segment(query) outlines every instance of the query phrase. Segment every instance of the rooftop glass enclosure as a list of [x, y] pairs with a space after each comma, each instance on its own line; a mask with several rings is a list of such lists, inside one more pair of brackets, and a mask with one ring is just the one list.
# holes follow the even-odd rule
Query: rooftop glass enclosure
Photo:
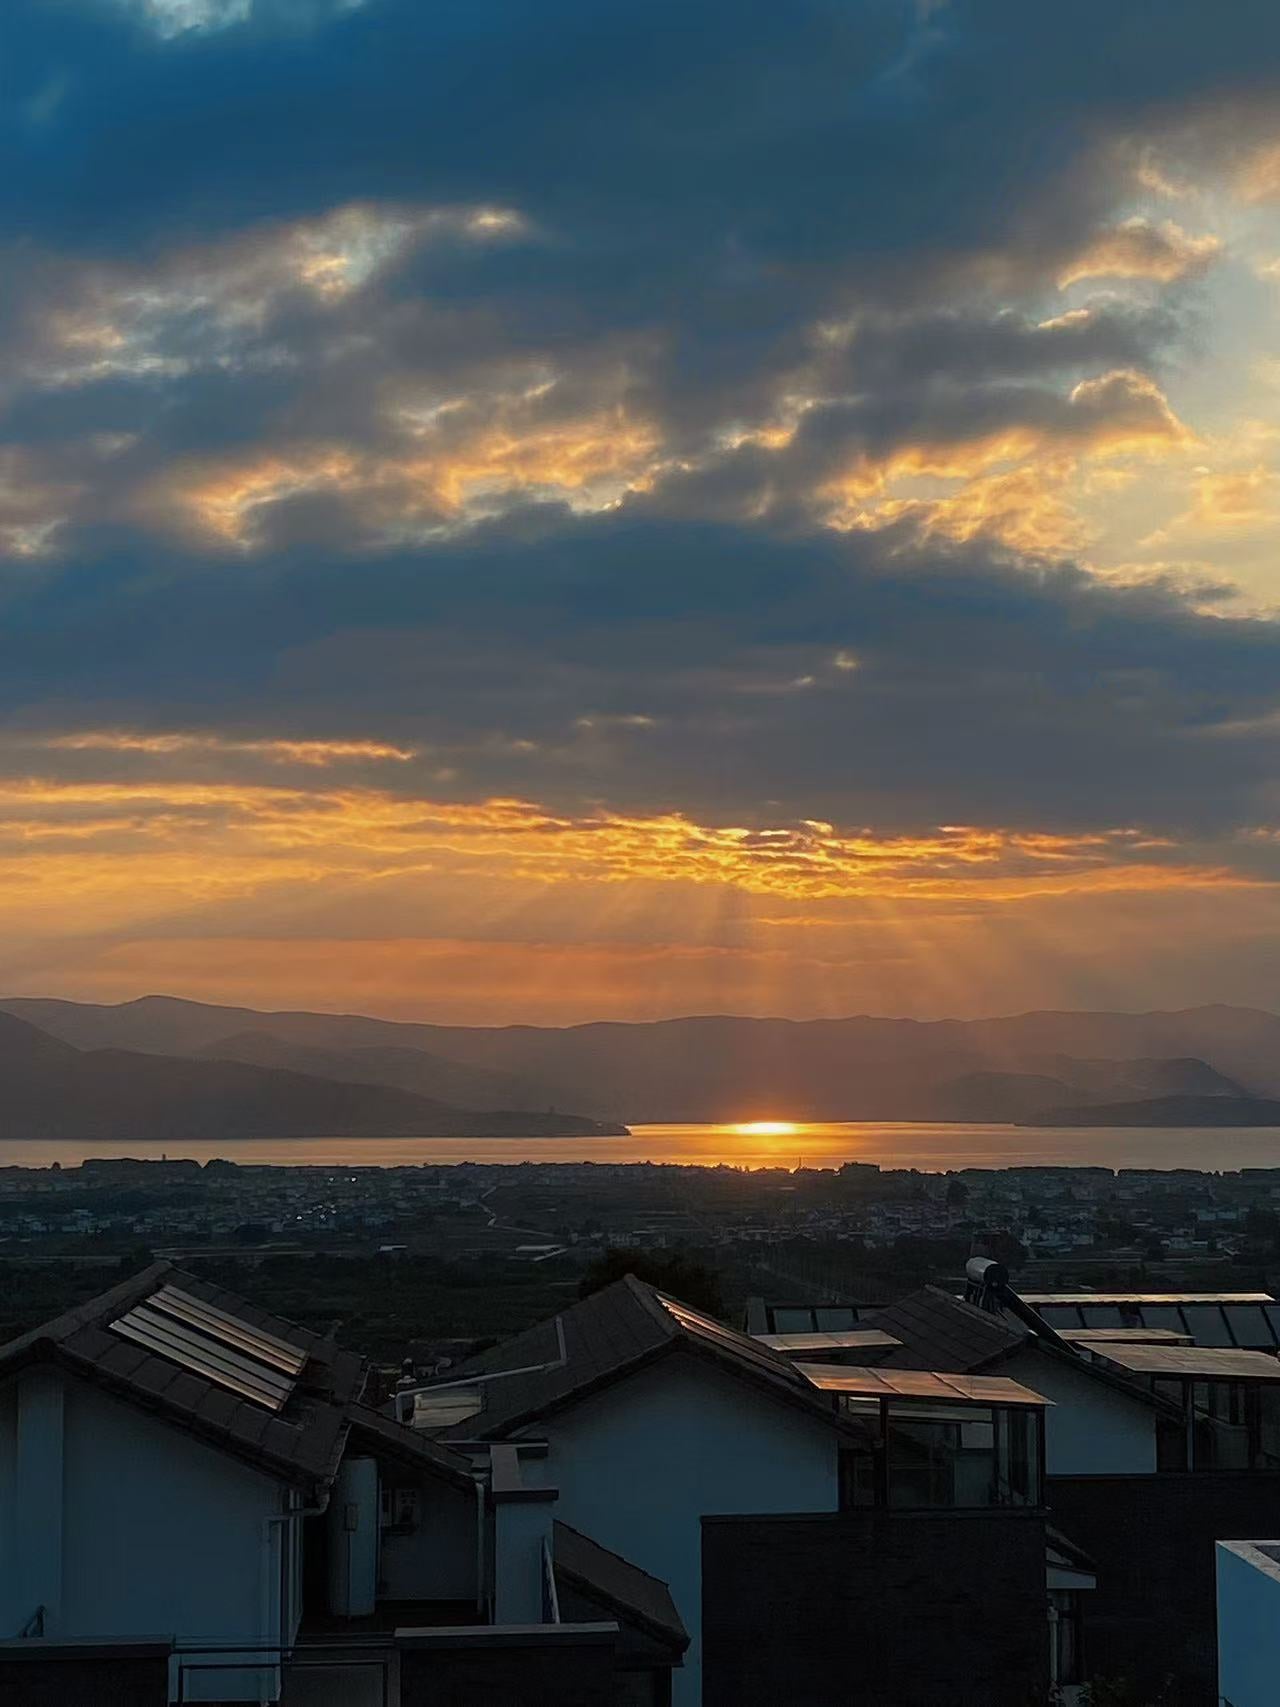
[[1158, 1470], [1280, 1470], [1280, 1384], [1217, 1380], [1198, 1380], [1157, 1377], [1150, 1382], [1154, 1391], [1178, 1407], [1182, 1417], [1160, 1416], [1157, 1427]]
[[867, 1424], [867, 1445], [841, 1449], [841, 1507], [849, 1508], [877, 1506], [898, 1509], [940, 1509], [1038, 1506], [1043, 1503], [1043, 1409], [1035, 1407], [917, 1401], [908, 1399], [840, 1396], [839, 1407]]

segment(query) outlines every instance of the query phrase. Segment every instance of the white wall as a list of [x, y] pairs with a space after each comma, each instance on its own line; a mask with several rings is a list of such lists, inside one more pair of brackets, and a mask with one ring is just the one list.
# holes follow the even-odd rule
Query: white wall
[[382, 1531], [380, 1595], [389, 1600], [474, 1600], [477, 1592], [477, 1501], [473, 1491], [453, 1487], [434, 1478], [425, 1478], [421, 1486], [418, 1501], [418, 1525], [409, 1535]]
[[264, 1520], [282, 1509], [281, 1485], [179, 1430], [78, 1382], [68, 1382], [65, 1412], [62, 1604], [59, 1636], [175, 1635], [181, 1640], [273, 1640], [276, 1583], [271, 1582]]
[[1154, 1473], [1156, 1469], [1155, 1409], [1138, 1398], [1132, 1399], [1062, 1360], [1030, 1347], [999, 1365], [998, 1374], [1017, 1380], [1053, 1402], [1046, 1415], [1046, 1445], [1047, 1471], [1049, 1475]]
[[16, 1386], [11, 1383], [0, 1389], [0, 1639], [15, 1636], [32, 1609], [22, 1607], [18, 1597], [17, 1553], [15, 1525]]
[[835, 1431], [748, 1385], [687, 1358], [674, 1357], [637, 1374], [529, 1432], [552, 1442], [544, 1478], [559, 1488], [558, 1517], [667, 1583], [692, 1640], [682, 1669], [674, 1673], [674, 1707], [695, 1707], [700, 1700], [701, 1515], [825, 1512], [838, 1509], [838, 1449]]
[[[1219, 1541], [1216, 1546], [1218, 1614], [1219, 1696], [1232, 1707], [1275, 1707], [1280, 1669], [1280, 1564], [1255, 1550], [1258, 1544]], [[1280, 1551], [1280, 1542], [1262, 1544]]]

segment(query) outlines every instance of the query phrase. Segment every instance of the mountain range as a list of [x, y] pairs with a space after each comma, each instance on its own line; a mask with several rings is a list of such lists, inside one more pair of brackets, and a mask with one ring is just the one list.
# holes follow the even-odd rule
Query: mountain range
[[[0, 1001], [0, 1009], [98, 1060], [119, 1051], [142, 1057], [181, 1061], [190, 1086], [216, 1088], [230, 1117], [246, 1121], [247, 1098], [273, 1090], [290, 1123], [274, 1123], [273, 1136], [359, 1118], [343, 1131], [384, 1133], [414, 1114], [423, 1135], [446, 1129], [421, 1120], [458, 1121], [458, 1110], [572, 1109], [604, 1123], [792, 1119], [943, 1120], [1081, 1123], [1114, 1106], [1159, 1125], [1158, 1110], [1208, 1108], [1222, 1125], [1248, 1117], [1248, 1102], [1280, 1096], [1280, 1017], [1258, 1009], [1210, 1006], [1167, 1012], [1037, 1012], [997, 1019], [922, 1021], [863, 1016], [811, 1021], [710, 1016], [641, 1023], [595, 1023], [562, 1028], [444, 1026], [347, 1014], [261, 1011], [152, 996], [114, 1006], [42, 998]], [[561, 1130], [570, 1116], [504, 1115], [505, 1120], [553, 1122]]]
[[327, 1078], [276, 1067], [221, 1060], [199, 1060], [113, 1048], [81, 1048], [8, 1013], [0, 1012], [0, 1138], [159, 1140], [231, 1140], [250, 1137], [547, 1136], [606, 1136], [626, 1129], [575, 1116], [528, 1112], [463, 1110], [387, 1084]]

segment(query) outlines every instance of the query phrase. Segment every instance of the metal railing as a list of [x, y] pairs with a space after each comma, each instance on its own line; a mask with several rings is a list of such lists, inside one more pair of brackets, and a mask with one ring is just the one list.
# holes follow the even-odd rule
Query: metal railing
[[553, 1555], [548, 1541], [544, 1538], [541, 1549], [542, 1557], [543, 1621], [550, 1624], [559, 1624], [561, 1620], [557, 1588], [555, 1580]]
[[[226, 1643], [181, 1644], [174, 1650], [174, 1673], [171, 1685], [171, 1701], [182, 1705], [209, 1699], [239, 1699], [224, 1690], [192, 1693], [197, 1678], [218, 1677], [226, 1688], [229, 1673], [254, 1680], [254, 1693], [243, 1696], [246, 1701], [278, 1700], [288, 1707], [291, 1681], [302, 1684], [305, 1674], [365, 1673], [371, 1688], [361, 1693], [359, 1700], [368, 1707], [396, 1707], [399, 1692], [395, 1685], [397, 1656], [382, 1638], [349, 1638], [337, 1641], [310, 1641], [283, 1648], [279, 1644]], [[299, 1700], [309, 1699], [300, 1688]], [[356, 1695], [345, 1697], [355, 1704]]]

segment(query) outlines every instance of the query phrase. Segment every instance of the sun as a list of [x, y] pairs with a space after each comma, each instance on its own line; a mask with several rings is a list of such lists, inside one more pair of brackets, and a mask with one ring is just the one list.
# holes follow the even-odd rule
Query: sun
[[783, 1136], [795, 1134], [800, 1129], [796, 1123], [784, 1121], [755, 1121], [736, 1124], [733, 1128], [736, 1134], [744, 1136]]

